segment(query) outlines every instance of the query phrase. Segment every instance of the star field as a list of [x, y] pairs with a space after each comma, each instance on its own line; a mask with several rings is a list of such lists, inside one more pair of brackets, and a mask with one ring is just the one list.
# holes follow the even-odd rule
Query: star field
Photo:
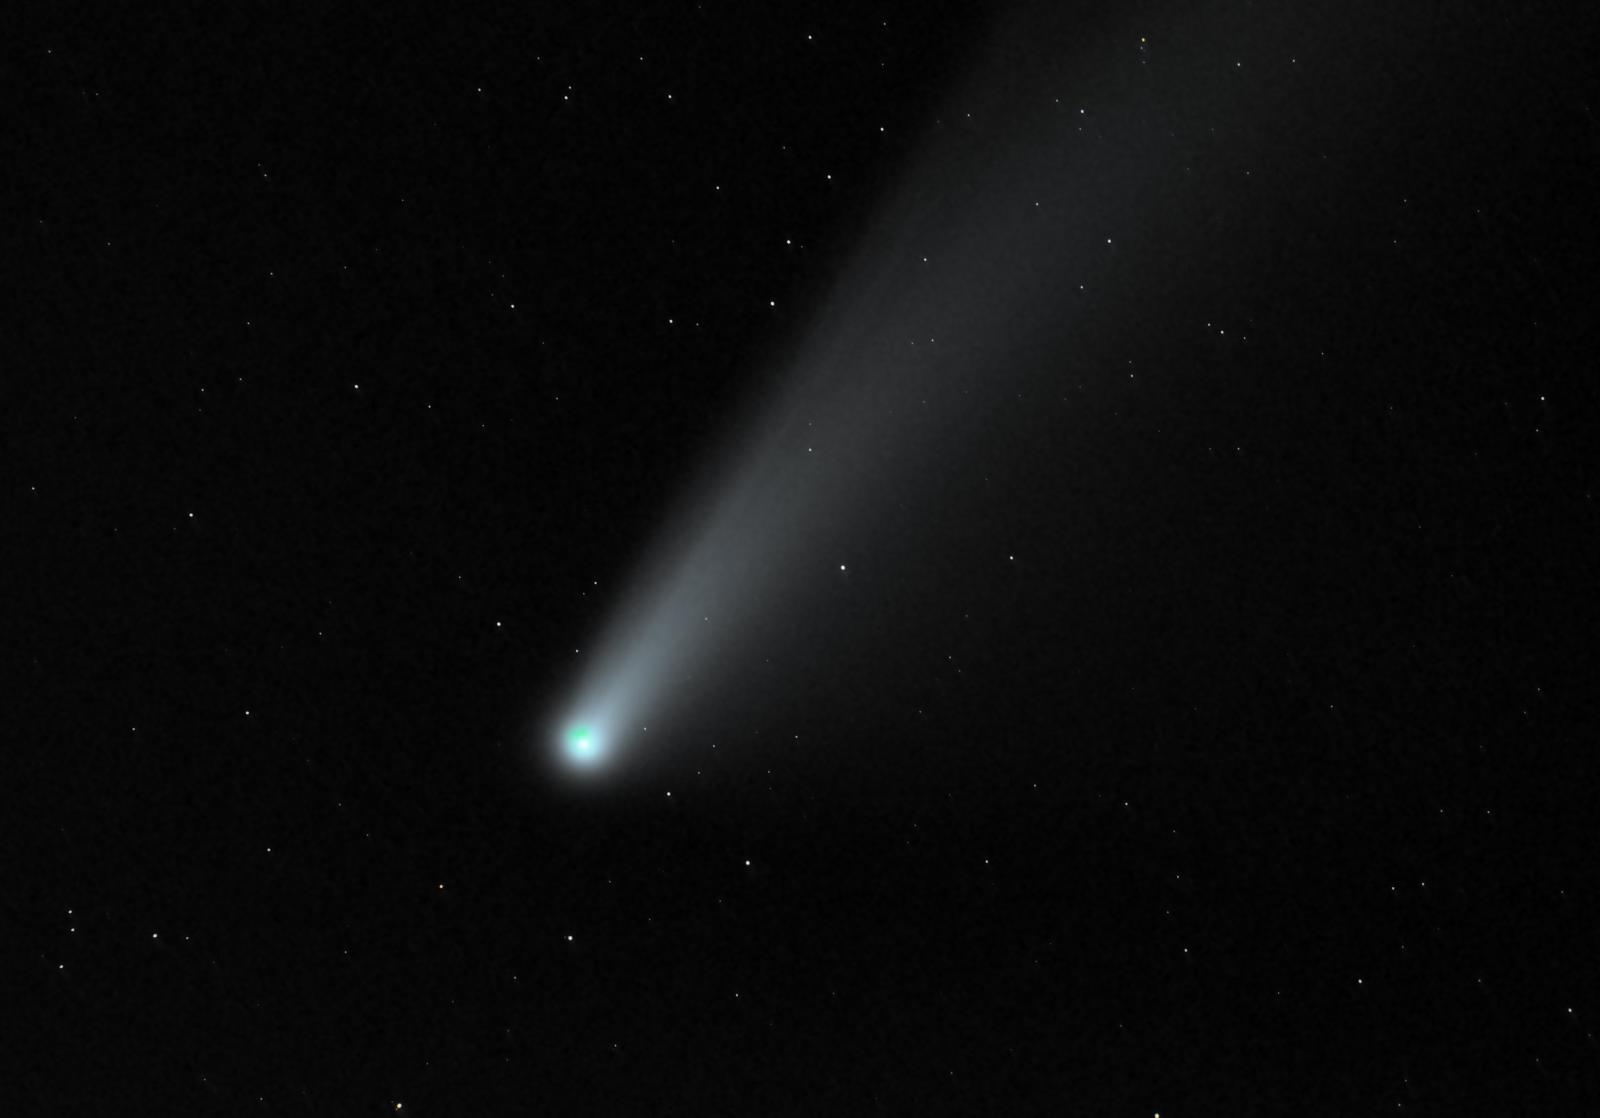
[[1594, 859], [1594, 373], [1595, 19], [1571, 5], [1413, 12], [1373, 3], [738, 7], [707, 2], [604, 11], [515, 8], [374, 17], [125, 14], [18, 34], [4, 448], [12, 755], [8, 900], [22, 1069], [10, 1080], [17, 1113], [134, 1112], [879, 1114], [1590, 1113], [1600, 1101]]

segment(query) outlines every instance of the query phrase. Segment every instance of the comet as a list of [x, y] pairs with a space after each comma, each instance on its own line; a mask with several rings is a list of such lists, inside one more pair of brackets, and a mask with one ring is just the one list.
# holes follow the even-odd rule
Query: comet
[[[1137, 220], [1151, 228], [1163, 190], [1182, 177], [1184, 149], [1178, 142], [1117, 150], [1098, 140], [1156, 110], [1151, 104], [1098, 106], [1092, 136], [1076, 96], [1094, 88], [1084, 77], [1046, 105], [1016, 100], [1030, 83], [1014, 80], [1019, 65], [1055, 66], [1072, 41], [1072, 26], [1039, 29], [1024, 21], [993, 36], [987, 64], [951, 93], [951, 112], [935, 117], [860, 241], [727, 426], [726, 442], [710, 449], [630, 583], [586, 648], [576, 677], [542, 725], [537, 748], [567, 777], [611, 776], [707, 742], [731, 733], [729, 709], [760, 702], [764, 688], [805, 688], [826, 704], [827, 641], [850, 640], [861, 612], [851, 595], [896, 585], [893, 561], [912, 562], [917, 525], [938, 522], [941, 482], [972, 465], [976, 451], [1009, 453], [997, 416], [1038, 373], [1041, 353], [1060, 352], [1090, 291], [1114, 269], [1116, 232]], [[974, 119], [992, 122], [983, 128], [948, 125]]]

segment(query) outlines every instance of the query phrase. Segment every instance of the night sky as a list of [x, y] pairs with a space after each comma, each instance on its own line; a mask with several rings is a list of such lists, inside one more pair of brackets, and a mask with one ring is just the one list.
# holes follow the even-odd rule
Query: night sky
[[[8, 1113], [1121, 1115], [1600, 1113], [1600, 766], [1596, 762], [1596, 252], [1600, 124], [1590, 90], [1600, 19], [1584, 4], [1377, 3], [507, 5], [349, 16], [238, 7], [76, 14], [7, 43], [6, 298], [0, 417], [8, 719], [3, 901], [10, 1059], [0, 1109]], [[606, 771], [580, 779], [558, 757], [561, 735], [601, 692], [618, 712]]]

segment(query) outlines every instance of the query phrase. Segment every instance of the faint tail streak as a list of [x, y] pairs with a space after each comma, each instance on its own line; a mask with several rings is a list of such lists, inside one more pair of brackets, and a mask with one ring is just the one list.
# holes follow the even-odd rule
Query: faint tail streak
[[[886, 197], [873, 230], [860, 244], [777, 373], [773, 394], [733, 421], [728, 438], [667, 522], [672, 526], [609, 617], [573, 690], [539, 726], [535, 749], [554, 758], [557, 775], [583, 780], [635, 766], [676, 746], [707, 746], [681, 737], [684, 710], [739, 691], [752, 668], [796, 626], [816, 625], [806, 611], [826, 578], [848, 560], [827, 550], [832, 540], [869, 540], [889, 489], [953, 467], [954, 432], [985, 404], [963, 386], [980, 377], [990, 393], [1031, 338], [1058, 337], [1078, 291], [1105, 275], [1115, 224], [1132, 207], [1158, 211], [1149, 183], [1170, 182], [1182, 162], [1178, 148], [1128, 151], [1068, 139], [1083, 134], [1091, 64], [1073, 28], [1035, 25], [1030, 17], [993, 36], [984, 62], [925, 133], [918, 154]], [[1020, 68], [1048, 67], [1048, 83], [1063, 95], [1044, 105], [1026, 99], [1042, 82], [1016, 80]], [[1096, 104], [1097, 128], [1115, 127], [1116, 107]], [[940, 452], [918, 458], [912, 434]]]

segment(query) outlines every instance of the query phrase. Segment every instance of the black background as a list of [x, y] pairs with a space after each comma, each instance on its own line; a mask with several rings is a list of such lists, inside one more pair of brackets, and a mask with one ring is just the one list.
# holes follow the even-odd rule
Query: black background
[[[75, 18], [12, 42], [4, 411], [7, 685], [14, 711], [3, 910], [20, 972], [4, 1016], [29, 1026], [6, 1084], [7, 1110], [340, 1113], [1157, 1113], [1593, 1112], [1598, 1094], [1593, 647], [1596, 533], [1592, 225], [1600, 135], [1588, 91], [1595, 20], [1582, 5], [1381, 5], [1061, 6], [972, 119], [962, 106], [1008, 13], [963, 5], [703, 5], [308, 15], [237, 9]], [[822, 319], [816, 314], [929, 136], [978, 152], [1061, 88], [1095, 110], [1059, 123], [1086, 235], [1114, 227], [1119, 247], [1045, 297], [1073, 326], [1028, 348], [1020, 378], [982, 401], [983, 433], [950, 426], [902, 479], [936, 512], [865, 537], [810, 631], [762, 635], [802, 666], [748, 695], [691, 695], [719, 728], [716, 753], [693, 741], [626, 794], [573, 795], [525, 764], [529, 697], [558, 693], [711, 446]], [[1182, 175], [1134, 188], [1142, 151], [1182, 154]]]

